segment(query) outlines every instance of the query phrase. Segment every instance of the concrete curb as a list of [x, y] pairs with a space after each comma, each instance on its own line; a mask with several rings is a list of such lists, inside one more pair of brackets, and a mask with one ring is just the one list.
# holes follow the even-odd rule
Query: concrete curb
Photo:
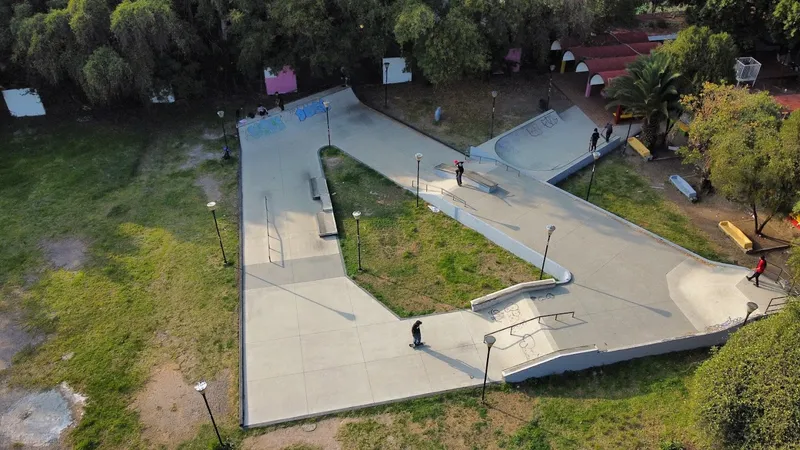
[[557, 283], [555, 279], [547, 279], [545, 280], [539, 280], [520, 283], [475, 299], [470, 302], [472, 311], [475, 312], [485, 309], [505, 300], [509, 297], [525, 291], [534, 291], [554, 287]]

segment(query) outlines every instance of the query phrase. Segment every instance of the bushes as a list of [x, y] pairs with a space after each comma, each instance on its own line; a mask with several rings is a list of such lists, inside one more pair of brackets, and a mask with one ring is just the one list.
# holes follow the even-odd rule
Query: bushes
[[699, 421], [715, 441], [731, 448], [761, 449], [770, 448], [787, 448], [800, 442], [800, 302], [793, 301], [780, 313], [772, 317], [752, 323], [733, 334], [730, 340], [696, 371], [692, 395]]

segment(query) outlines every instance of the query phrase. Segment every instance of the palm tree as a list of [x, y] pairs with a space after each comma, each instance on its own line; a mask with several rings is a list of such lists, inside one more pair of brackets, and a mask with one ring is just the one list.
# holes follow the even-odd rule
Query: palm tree
[[627, 67], [628, 74], [613, 79], [606, 91], [611, 100], [607, 106], [608, 110], [620, 105], [636, 117], [643, 117], [643, 143], [648, 147], [654, 144], [659, 131], [661, 122], [667, 119], [679, 109], [679, 101], [678, 82], [681, 74], [672, 70], [669, 56], [659, 53], [639, 57]]

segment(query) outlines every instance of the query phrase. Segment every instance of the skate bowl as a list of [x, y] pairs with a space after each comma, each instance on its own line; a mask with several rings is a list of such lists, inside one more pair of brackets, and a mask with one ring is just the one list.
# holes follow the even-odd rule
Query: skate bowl
[[[593, 130], [597, 125], [577, 107], [573, 106], [560, 114], [550, 110], [475, 148], [471, 149], [470, 156], [474, 155], [483, 158], [494, 159], [519, 170], [529, 176], [554, 184], [591, 163], [593, 159], [589, 151], [589, 140]], [[607, 144], [602, 137], [598, 143], [597, 150], [604, 155], [620, 145], [620, 138], [615, 134]]]

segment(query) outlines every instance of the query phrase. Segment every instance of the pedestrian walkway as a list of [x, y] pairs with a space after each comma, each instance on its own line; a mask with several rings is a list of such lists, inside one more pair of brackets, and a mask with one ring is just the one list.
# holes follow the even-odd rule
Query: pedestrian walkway
[[400, 320], [345, 276], [337, 239], [318, 237], [315, 218], [322, 205], [311, 197], [309, 179], [323, 175], [317, 151], [328, 142], [325, 113], [299, 120], [291, 104], [281, 116], [286, 127], [261, 139], [242, 139], [242, 199], [244, 264], [243, 381], [244, 426], [256, 426], [481, 384], [486, 356], [483, 335], [515, 322], [548, 313], [575, 311], [575, 319], [534, 321], [513, 333], [500, 333], [489, 364], [489, 380], [501, 380], [501, 371], [554, 351], [590, 344], [605, 348], [635, 345], [697, 333], [744, 315], [744, 302], [754, 300], [763, 308], [773, 292], [742, 282], [746, 269], [708, 263], [544, 182], [511, 172], [500, 166], [468, 162], [467, 167], [499, 183], [500, 193], [489, 194], [436, 176], [435, 166], [463, 158], [459, 153], [360, 104], [349, 89], [320, 95], [330, 102], [331, 143], [401, 185], [409, 188], [416, 175], [416, 152], [424, 154], [419, 173], [423, 182], [448, 189], [467, 202], [458, 210], [537, 252], [544, 252], [547, 223], [556, 225], [547, 256], [572, 272], [574, 279], [532, 299], [524, 293], [484, 312], [461, 311], [422, 318], [425, 349], [409, 349], [411, 320]]

